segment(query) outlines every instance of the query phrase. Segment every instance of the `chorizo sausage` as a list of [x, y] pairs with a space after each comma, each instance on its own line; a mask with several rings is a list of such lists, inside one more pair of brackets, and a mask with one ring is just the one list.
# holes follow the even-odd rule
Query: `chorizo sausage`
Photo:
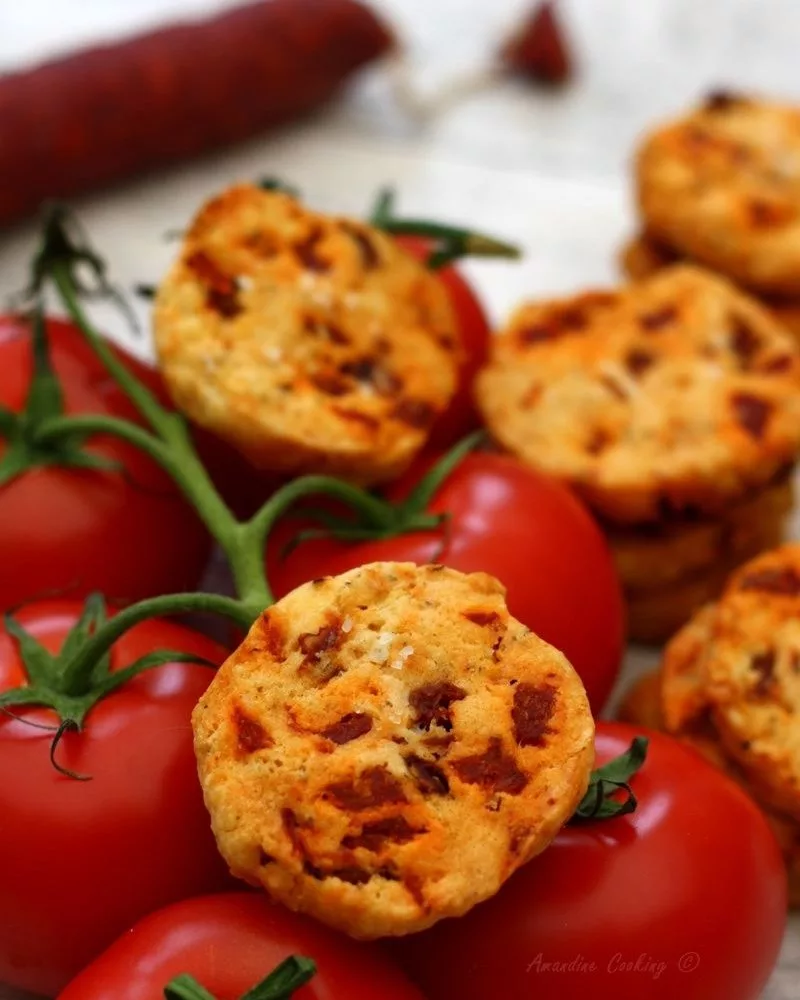
[[0, 227], [29, 215], [46, 199], [70, 197], [241, 140], [306, 113], [333, 95], [350, 74], [392, 47], [391, 34], [370, 9], [355, 0], [261, 0], [201, 22], [172, 25], [129, 40], [76, 53], [0, 79]]

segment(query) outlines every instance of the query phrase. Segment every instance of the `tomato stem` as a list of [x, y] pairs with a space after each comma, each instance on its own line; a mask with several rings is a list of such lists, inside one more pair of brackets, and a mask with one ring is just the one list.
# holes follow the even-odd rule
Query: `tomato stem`
[[[290, 1000], [294, 993], [313, 978], [317, 970], [316, 963], [311, 959], [304, 956], [291, 955], [282, 962], [264, 979], [242, 996], [239, 1000]], [[172, 979], [164, 988], [165, 1000], [217, 1000], [214, 996], [193, 977], [187, 974], [182, 974]]]
[[[485, 432], [477, 431], [461, 440], [432, 467], [403, 502], [396, 504], [339, 483], [337, 492], [330, 489], [312, 490], [313, 478], [308, 476], [309, 489], [302, 489], [294, 499], [282, 489], [269, 503], [278, 515], [288, 508], [287, 502], [311, 492], [321, 492], [345, 500], [360, 518], [347, 520], [324, 510], [301, 509], [297, 512], [321, 523], [321, 528], [305, 529], [297, 533], [283, 549], [283, 557], [305, 541], [328, 537], [347, 542], [387, 539], [418, 531], [446, 531], [450, 516], [447, 512], [440, 514], [427, 513], [427, 507], [444, 482], [469, 452], [485, 441]], [[263, 510], [269, 524], [277, 519], [272, 510]], [[325, 484], [327, 480], [320, 478], [320, 483]]]
[[[213, 667], [217, 665], [194, 654], [166, 649], [151, 652], [120, 669], [111, 670], [110, 648], [121, 634], [145, 618], [187, 611], [201, 611], [227, 614], [246, 627], [250, 623], [238, 601], [218, 595], [186, 594], [154, 598], [123, 610], [114, 618], [108, 620], [102, 595], [92, 594], [86, 599], [82, 613], [68, 634], [58, 653], [51, 653], [10, 614], [5, 615], [5, 630], [17, 646], [19, 657], [27, 676], [27, 683], [0, 693], [0, 710], [6, 711], [9, 706], [50, 708], [58, 715], [59, 723], [50, 744], [50, 759], [53, 767], [63, 775], [78, 780], [89, 780], [91, 776], [78, 774], [61, 765], [55, 757], [66, 732], [81, 732], [86, 715], [99, 701], [143, 672], [168, 663], [195, 663]], [[29, 722], [24, 717], [14, 716], [23, 724]]]
[[46, 466], [55, 466], [103, 470], [116, 469], [117, 464], [104, 457], [85, 450], [83, 437], [78, 431], [54, 440], [43, 440], [38, 434], [43, 424], [63, 416], [64, 404], [62, 387], [51, 366], [46, 324], [41, 304], [37, 299], [30, 313], [33, 371], [24, 406], [19, 413], [0, 406], [0, 434], [6, 439], [6, 447], [0, 462], [0, 486], [5, 485], [32, 468]]
[[[239, 601], [222, 595], [199, 593], [181, 593], [149, 598], [122, 610], [99, 627], [93, 634], [80, 644], [72, 657], [68, 659], [63, 669], [62, 690], [69, 695], [78, 696], [92, 690], [96, 664], [108, 651], [116, 640], [136, 624], [148, 619], [192, 612], [219, 614], [231, 619], [244, 629], [248, 629], [252, 623], [252, 617]], [[155, 664], [148, 662], [145, 667], [134, 671], [130, 668], [110, 674], [104, 683], [94, 686], [103, 695], [120, 686], [137, 673]], [[176, 659], [175, 654], [169, 652], [169, 659]]]
[[465, 437], [452, 447], [422, 478], [401, 506], [402, 513], [401, 518], [411, 518], [425, 510], [445, 481], [469, 453], [485, 442], [487, 438], [485, 430], [479, 430]]
[[495, 257], [518, 260], [522, 255], [519, 247], [483, 233], [422, 219], [400, 218], [394, 215], [395, 193], [391, 188], [385, 188], [379, 194], [372, 211], [370, 221], [376, 227], [394, 235], [414, 235], [434, 240], [436, 244], [427, 262], [428, 268], [435, 270], [466, 256]]

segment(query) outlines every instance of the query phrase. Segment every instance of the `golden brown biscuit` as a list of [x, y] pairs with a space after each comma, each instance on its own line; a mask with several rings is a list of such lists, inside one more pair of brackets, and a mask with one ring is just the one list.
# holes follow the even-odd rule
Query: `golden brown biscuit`
[[689, 578], [663, 588], [626, 592], [629, 638], [636, 642], [659, 645], [671, 638], [680, 628], [686, 624], [699, 609], [719, 595], [735, 566], [722, 562], [717, 566], [700, 572]]
[[667, 246], [759, 292], [795, 295], [800, 287], [800, 109], [757, 99], [717, 94], [690, 115], [660, 128], [645, 139], [636, 159], [636, 177], [640, 210], [647, 231]]
[[661, 680], [660, 671], [656, 670], [647, 673], [640, 677], [627, 691], [617, 711], [616, 716], [619, 721], [660, 731], [664, 730], [664, 724], [661, 708]]
[[[662, 269], [680, 261], [690, 262], [645, 233], [641, 233], [626, 244], [620, 255], [620, 262], [623, 274], [630, 279], [635, 281], [647, 279]], [[796, 340], [800, 340], [800, 299], [797, 295], [786, 297], [771, 295], [762, 295], [757, 297], [773, 316]]]
[[709, 605], [700, 612], [691, 623], [681, 630], [667, 647], [661, 669], [655, 676], [660, 677], [664, 728], [694, 748], [711, 763], [738, 783], [761, 808], [781, 847], [788, 874], [790, 907], [800, 906], [800, 827], [795, 819], [765, 805], [758, 791], [738, 762], [729, 756], [716, 729], [707, 692], [704, 664], [714, 638], [716, 605]]
[[665, 730], [673, 734], [695, 731], [702, 727], [710, 706], [705, 690], [703, 662], [712, 642], [716, 610], [716, 604], [710, 603], [700, 609], [686, 625], [677, 632], [665, 648], [660, 672], [661, 680], [661, 707]]
[[775, 547], [783, 540], [786, 521], [793, 507], [793, 485], [791, 479], [783, 475], [776, 483], [731, 506], [729, 510], [717, 518], [684, 523], [671, 523], [646, 529], [609, 527], [607, 535], [620, 578], [626, 588], [633, 591], [661, 588], [678, 583], [723, 561], [727, 565], [736, 566], [764, 550]]
[[193, 721], [200, 776], [220, 850], [235, 874], [264, 886], [273, 898], [360, 938], [409, 933], [465, 911], [494, 893], [513, 871], [546, 847], [585, 793], [593, 760], [593, 724], [582, 682], [563, 656], [507, 614], [502, 585], [485, 574], [466, 575], [438, 566], [378, 563], [301, 586], [264, 613], [220, 670], [195, 711]]
[[800, 820], [800, 614], [800, 544], [788, 544], [749, 562], [734, 575], [718, 604], [711, 645], [703, 661], [706, 694], [713, 707], [714, 723], [728, 752], [746, 772], [760, 800]]
[[781, 299], [772, 297], [761, 300], [774, 317], [796, 340], [800, 342], [800, 298], [793, 298]]
[[624, 276], [634, 281], [644, 280], [653, 276], [664, 268], [676, 263], [686, 262], [685, 257], [659, 242], [648, 233], [644, 232], [636, 235], [625, 244], [620, 252], [619, 259], [620, 267]]
[[176, 404], [198, 423], [234, 444], [257, 467], [288, 473], [325, 472], [368, 484], [390, 479], [403, 469], [425, 442], [432, 423], [449, 402], [455, 387], [460, 351], [452, 309], [442, 283], [387, 236], [358, 222], [315, 214], [287, 195], [241, 184], [207, 203], [189, 229], [180, 257], [158, 290], [154, 318], [159, 365]]
[[769, 809], [764, 809], [765, 815], [772, 829], [781, 848], [787, 870], [788, 882], [788, 895], [790, 908], [800, 908], [800, 826], [795, 820]]
[[795, 459], [800, 443], [800, 351], [790, 336], [756, 303], [727, 282], [697, 268], [676, 265], [645, 282], [625, 286], [616, 293], [598, 293], [522, 306], [495, 340], [489, 365], [478, 375], [477, 396], [487, 424], [498, 441], [524, 461], [570, 484], [604, 519], [626, 523], [657, 522], [704, 513], [717, 514], [749, 492], [765, 485]]

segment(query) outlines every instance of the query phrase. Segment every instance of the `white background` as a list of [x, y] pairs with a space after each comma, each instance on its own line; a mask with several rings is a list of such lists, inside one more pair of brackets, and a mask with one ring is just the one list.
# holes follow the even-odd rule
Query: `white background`
[[[467, 221], [523, 242], [529, 254], [522, 266], [480, 265], [471, 269], [498, 319], [522, 295], [614, 280], [616, 247], [634, 224], [629, 205], [628, 161], [638, 134], [654, 120], [679, 110], [711, 87], [754, 89], [800, 101], [800, 0], [562, 0], [580, 74], [571, 87], [555, 95], [506, 80], [426, 124], [410, 118], [396, 103], [386, 70], [368, 71], [342, 102], [302, 126], [146, 182], [132, 184], [80, 205], [82, 217], [123, 283], [157, 280], [174, 249], [160, 239], [164, 230], [180, 226], [204, 195], [233, 178], [273, 173], [291, 175], [318, 205], [344, 211], [362, 211], [376, 185], [392, 180], [402, 190], [404, 208]], [[181, 15], [191, 17], [234, 4], [225, 0], [0, 0], [0, 72], [9, 71], [86, 41], [103, 40]], [[492, 45], [504, 35], [526, 5], [525, 0], [375, 0], [402, 33], [419, 92], [428, 95], [453, 76], [481, 68]], [[27, 227], [0, 237], [0, 293], [19, 288], [35, 231]], [[796, 923], [765, 1000], [800, 999], [800, 927]], [[634, 670], [644, 662], [639, 655], [628, 666]], [[110, 319], [112, 334], [124, 334]]]

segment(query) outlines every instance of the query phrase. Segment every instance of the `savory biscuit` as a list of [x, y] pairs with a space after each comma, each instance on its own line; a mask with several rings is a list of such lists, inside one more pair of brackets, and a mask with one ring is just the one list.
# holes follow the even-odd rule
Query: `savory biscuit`
[[763, 809], [765, 816], [776, 837], [782, 852], [787, 871], [788, 883], [788, 898], [790, 908], [800, 908], [800, 826], [795, 820], [769, 809]]
[[[721, 740], [714, 721], [706, 681], [705, 663], [710, 654], [715, 631], [716, 605], [708, 605], [667, 646], [660, 671], [653, 676], [660, 678], [663, 728], [691, 746], [709, 761], [739, 784], [761, 808], [781, 847], [788, 875], [790, 907], [800, 907], [800, 826], [795, 818], [777, 811], [764, 804], [756, 786], [739, 763], [729, 755]], [[648, 705], [643, 694], [635, 701], [632, 692], [627, 701], [641, 712]]]
[[204, 206], [186, 235], [181, 255], [159, 288], [154, 311], [155, 340], [161, 370], [176, 404], [200, 425], [230, 441], [257, 467], [292, 474], [314, 472], [334, 474], [365, 485], [387, 480], [399, 473], [422, 447], [435, 420], [453, 395], [461, 351], [449, 298], [439, 279], [404, 251], [389, 236], [358, 222], [313, 213], [288, 195], [243, 185], [231, 188]]
[[761, 800], [800, 820], [800, 613], [800, 544], [788, 544], [754, 559], [735, 574], [718, 603], [711, 644], [703, 662], [706, 695], [712, 706], [714, 722], [728, 753], [743, 767]]
[[660, 670], [661, 684], [661, 710], [665, 730], [673, 734], [679, 734], [698, 730], [708, 715], [709, 704], [704, 685], [703, 663], [711, 645], [716, 614], [716, 604], [710, 603], [700, 609], [685, 626], [678, 631], [665, 648]]
[[697, 573], [686, 579], [662, 588], [626, 592], [629, 638], [633, 641], [658, 646], [668, 640], [689, 621], [696, 612], [719, 595], [731, 573], [736, 567], [738, 560], [731, 560]]
[[[620, 254], [620, 263], [623, 274], [628, 278], [635, 281], [645, 280], [664, 268], [680, 261], [689, 262], [687, 258], [683, 257], [645, 233], [641, 233], [626, 244]], [[769, 310], [775, 320], [781, 324], [796, 340], [800, 341], [800, 296], [796, 294], [789, 296], [763, 295], [757, 296], [762, 305]]]
[[760, 306], [729, 283], [696, 267], [674, 266], [645, 282], [628, 285], [615, 293], [596, 293], [522, 306], [494, 341], [490, 362], [477, 379], [477, 395], [486, 422], [498, 442], [527, 463], [568, 483], [606, 520], [627, 523], [660, 523], [701, 513], [717, 514], [751, 491], [765, 486], [794, 460], [800, 447], [800, 350], [791, 337]]
[[651, 670], [639, 678], [627, 691], [616, 713], [616, 718], [620, 721], [658, 731], [663, 731], [664, 727], [661, 705], [661, 676], [658, 670]]
[[648, 233], [643, 232], [636, 235], [625, 244], [619, 254], [619, 263], [623, 275], [633, 281], [639, 281], [649, 278], [670, 265], [685, 261], [684, 257], [658, 241]]
[[438, 566], [378, 563], [303, 585], [265, 612], [217, 674], [192, 717], [200, 777], [220, 850], [235, 874], [265, 888], [276, 900], [362, 939], [405, 934], [466, 911], [495, 892], [514, 870], [545, 848], [574, 811], [586, 789], [593, 762], [593, 723], [581, 680], [563, 656], [508, 615], [502, 585], [485, 574], [466, 575]]
[[655, 589], [677, 584], [691, 576], [718, 565], [720, 561], [736, 566], [765, 550], [777, 546], [783, 539], [786, 522], [793, 508], [793, 483], [789, 477], [783, 475], [776, 483], [737, 503], [717, 518], [700, 519], [683, 524], [670, 523], [646, 529], [610, 527], [607, 536], [620, 578], [628, 590]]
[[658, 129], [643, 141], [635, 165], [639, 208], [647, 231], [667, 246], [761, 293], [797, 294], [800, 283], [800, 108], [736, 95], [715, 94], [689, 115]]

